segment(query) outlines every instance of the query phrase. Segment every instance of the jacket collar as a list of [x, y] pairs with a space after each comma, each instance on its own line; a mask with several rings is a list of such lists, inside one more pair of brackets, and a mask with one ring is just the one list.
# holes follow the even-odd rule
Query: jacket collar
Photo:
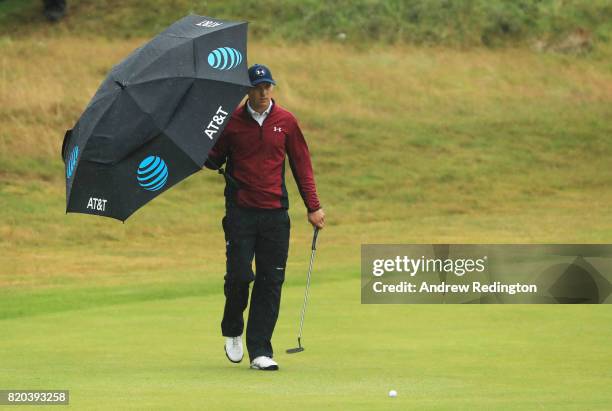
[[251, 116], [255, 117], [258, 115], [265, 115], [265, 116], [269, 115], [274, 104], [275, 103], [271, 100], [267, 109], [262, 113], [261, 114], [255, 111], [250, 105], [248, 99], [246, 103], [245, 103], [247, 110]]
[[[241, 107], [242, 113], [241, 113], [244, 117], [252, 119], [255, 121], [252, 117], [247, 107], [248, 101], [248, 99]], [[268, 116], [272, 115], [274, 112], [276, 108], [277, 104], [275, 100], [271, 98], [272, 106], [268, 114]]]

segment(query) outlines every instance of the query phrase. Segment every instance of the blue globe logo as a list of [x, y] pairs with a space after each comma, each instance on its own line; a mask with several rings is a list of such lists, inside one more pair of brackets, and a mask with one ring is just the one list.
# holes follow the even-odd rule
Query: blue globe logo
[[75, 146], [72, 151], [70, 155], [67, 163], [66, 174], [67, 178], [70, 178], [73, 174], [76, 167], [79, 151], [79, 150], [78, 146]]
[[212, 68], [220, 70], [228, 70], [232, 69], [236, 67], [241, 63], [243, 58], [241, 52], [233, 48], [229, 47], [220, 47], [210, 52], [208, 56], [208, 63]]
[[140, 186], [149, 191], [156, 191], [162, 188], [167, 183], [168, 175], [168, 168], [164, 160], [156, 156], [147, 156], [139, 165], [137, 179]]

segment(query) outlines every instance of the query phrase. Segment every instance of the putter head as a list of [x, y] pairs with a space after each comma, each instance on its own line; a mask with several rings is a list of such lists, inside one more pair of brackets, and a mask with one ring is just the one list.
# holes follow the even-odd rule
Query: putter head
[[298, 353], [304, 351], [304, 349], [301, 344], [301, 339], [302, 338], [298, 337], [298, 347], [289, 349], [286, 350], [286, 353], [289, 354]]

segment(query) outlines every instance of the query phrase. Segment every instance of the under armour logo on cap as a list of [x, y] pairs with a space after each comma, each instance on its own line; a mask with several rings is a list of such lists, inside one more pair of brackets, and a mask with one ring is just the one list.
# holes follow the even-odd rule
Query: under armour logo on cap
[[252, 87], [260, 83], [267, 82], [267, 83], [276, 84], [273, 79], [272, 74], [268, 67], [259, 64], [255, 64], [249, 68], [248, 72]]

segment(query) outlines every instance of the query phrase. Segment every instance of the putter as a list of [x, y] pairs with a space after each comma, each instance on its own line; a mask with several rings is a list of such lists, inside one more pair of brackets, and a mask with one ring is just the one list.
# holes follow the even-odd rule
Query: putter
[[309, 268], [307, 276], [307, 281], [301, 315], [300, 325], [299, 330], [298, 339], [298, 347], [285, 350], [289, 354], [301, 352], [305, 350], [301, 343], [302, 333], [305, 313], [309, 292], [309, 288], [311, 275], [313, 264], [316, 248], [316, 244], [319, 228], [315, 226], [312, 244], [312, 249], [310, 261]]

